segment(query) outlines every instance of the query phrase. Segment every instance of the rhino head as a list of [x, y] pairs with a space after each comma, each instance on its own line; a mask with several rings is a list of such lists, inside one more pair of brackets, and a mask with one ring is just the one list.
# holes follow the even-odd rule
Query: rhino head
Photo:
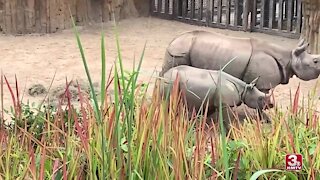
[[309, 43], [304, 43], [304, 39], [302, 39], [296, 48], [292, 50], [292, 62], [291, 67], [293, 72], [298, 78], [306, 81], [318, 78], [318, 77], [320, 73], [320, 54], [311, 54], [307, 52], [307, 49], [309, 45]]
[[272, 108], [275, 106], [271, 100], [271, 95], [268, 95], [263, 92], [262, 92], [256, 88], [256, 82], [258, 81], [259, 77], [255, 79], [249, 84], [246, 84], [245, 88], [244, 86], [244, 90], [242, 93], [241, 98], [242, 100], [248, 107], [262, 110]]

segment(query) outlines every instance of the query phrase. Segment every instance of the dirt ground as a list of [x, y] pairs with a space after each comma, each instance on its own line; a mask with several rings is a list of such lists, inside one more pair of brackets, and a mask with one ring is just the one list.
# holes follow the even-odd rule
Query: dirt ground
[[[14, 87], [14, 78], [16, 74], [19, 84], [20, 94], [23, 94], [23, 102], [27, 102], [28, 98], [31, 102], [38, 102], [42, 100], [43, 96], [32, 97], [28, 95], [27, 91], [30, 86], [36, 83], [42, 84], [48, 88], [56, 71], [53, 87], [64, 86], [66, 77], [70, 80], [74, 78], [81, 79], [85, 79], [85, 72], [77, 46], [75, 37], [71, 29], [53, 34], [37, 35], [12, 36], [0, 35], [0, 68], [9, 81], [11, 86]], [[119, 23], [121, 51], [124, 63], [126, 68], [131, 68], [134, 60], [138, 61], [146, 41], [146, 50], [141, 73], [140, 80], [148, 80], [156, 70], [159, 71], [161, 67], [165, 50], [169, 42], [178, 34], [188, 31], [200, 29], [234, 36], [249, 37], [254, 37], [278, 44], [292, 49], [297, 44], [298, 40], [294, 39], [290, 39], [258, 33], [251, 33], [210, 28], [190, 25], [174, 21], [170, 21], [153, 18], [136, 18], [124, 20]], [[99, 83], [101, 71], [100, 50], [100, 43], [101, 25], [94, 25], [84, 28], [80, 28], [81, 38], [92, 75], [94, 81]], [[316, 84], [316, 80], [308, 81], [302, 81], [292, 77], [288, 85], [281, 85], [276, 88], [275, 95], [277, 104], [285, 106], [289, 104], [290, 96], [290, 90], [294, 93], [299, 84], [301, 84], [301, 90], [305, 96]], [[117, 53], [115, 39], [112, 23], [104, 24], [106, 39], [106, 47], [107, 65], [109, 69], [116, 58]], [[8, 93], [8, 88], [4, 85], [4, 105], [6, 108], [12, 105], [11, 97]], [[317, 91], [317, 98], [319, 92]]]

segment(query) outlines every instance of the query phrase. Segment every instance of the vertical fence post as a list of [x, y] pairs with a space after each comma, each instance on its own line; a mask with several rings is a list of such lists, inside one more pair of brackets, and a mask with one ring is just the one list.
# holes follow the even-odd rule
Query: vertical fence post
[[226, 26], [228, 27], [230, 24], [230, 12], [231, 4], [231, 0], [226, 0]]
[[245, 31], [247, 31], [248, 25], [248, 16], [249, 12], [248, 14], [249, 3], [248, 5], [249, 1], [248, 0], [244, 0], [243, 3], [243, 16], [242, 23], [244, 32]]
[[155, 10], [155, 0], [148, 0], [150, 1], [150, 5], [151, 7], [149, 9], [150, 14], [153, 15]]
[[179, 8], [181, 7], [180, 4], [181, 0], [173, 0], [173, 8], [172, 6], [173, 10], [173, 13], [172, 11], [174, 19], [176, 19], [180, 14]]
[[171, 0], [164, 0], [165, 2], [164, 7], [165, 5], [164, 10], [165, 14], [168, 15], [169, 15], [169, 1]]
[[275, 13], [274, 6], [274, 0], [270, 0], [269, 3], [269, 25], [268, 25], [271, 30], [273, 27], [274, 17]]
[[218, 10], [217, 15], [217, 23], [219, 23], [220, 24], [222, 20], [222, 0], [217, 0], [217, 12]]
[[195, 17], [195, 0], [191, 0], [191, 14], [190, 19], [194, 19]]
[[293, 8], [293, 4], [292, 0], [288, 0], [287, 3], [288, 3], [287, 14], [287, 31], [290, 32], [291, 32], [292, 28], [292, 18], [293, 14], [292, 12]]
[[239, 25], [238, 20], [239, 14], [240, 16], [239, 11], [239, 0], [235, 0], [234, 3], [234, 10], [235, 8], [234, 17], [234, 26], [238, 26]]
[[185, 19], [186, 15], [187, 4], [185, 3], [187, 3], [186, 0], [182, 0], [182, 10], [181, 8], [182, 14], [182, 18]]
[[265, 20], [265, 0], [261, 0], [261, 8], [260, 12], [261, 16], [260, 21], [260, 29], [263, 29]]
[[211, 22], [212, 24], [212, 10], [213, 12], [211, 2], [214, 0], [206, 0], [206, 25], [209, 26], [210, 24]]
[[279, 0], [279, 8], [278, 23], [278, 30], [281, 31], [282, 31], [283, 22], [282, 24], [283, 18], [283, 0]]
[[301, 0], [297, 0], [297, 19], [296, 28], [296, 32], [294, 32], [298, 34], [301, 33], [302, 17], [302, 4]]
[[162, 1], [164, 0], [158, 0], [157, 7], [157, 11], [158, 13], [162, 13], [162, 12], [163, 6], [162, 8], [163, 2]]
[[251, 8], [250, 12], [251, 10], [251, 15], [250, 28], [251, 32], [255, 27], [256, 26], [257, 14], [257, 0], [253, 0]]
[[200, 5], [198, 12], [198, 16], [199, 18], [197, 19], [201, 21], [203, 17], [203, 0], [199, 0], [199, 7]]

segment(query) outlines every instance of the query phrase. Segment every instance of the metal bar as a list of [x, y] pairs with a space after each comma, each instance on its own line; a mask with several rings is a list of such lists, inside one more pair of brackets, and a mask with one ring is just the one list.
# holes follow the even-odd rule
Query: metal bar
[[211, 19], [213, 19], [210, 21], [215, 22], [216, 22], [214, 16], [215, 18], [215, 0], [209, 0], [212, 2], [211, 7], [212, 11], [212, 15]]
[[235, 8], [234, 6], [235, 10], [234, 15], [234, 25], [237, 26], [238, 26], [238, 22], [239, 12], [239, 0], [235, 0], [234, 4]]
[[288, 9], [287, 16], [288, 14], [287, 18], [288, 16], [287, 21], [287, 31], [290, 32], [291, 32], [292, 28], [292, 17], [293, 15], [292, 10], [293, 10], [292, 6], [293, 8], [292, 4], [292, 0], [288, 0]]
[[162, 13], [162, 0], [158, 0], [158, 1], [157, 7], [158, 5], [157, 10], [158, 13]]
[[246, 31], [248, 27], [248, 15], [249, 13], [248, 14], [249, 3], [248, 5], [249, 1], [248, 0], [244, 0], [243, 3], [243, 18], [242, 20], [243, 30]]
[[222, 0], [217, 0], [217, 4], [218, 2], [217, 7], [217, 11], [218, 9], [217, 16], [217, 23], [221, 23], [222, 17]]
[[181, 15], [181, 0], [173, 0], [173, 5], [172, 9], [173, 7], [173, 11], [172, 14], [173, 12], [173, 17], [176, 18]]
[[265, 17], [265, 0], [261, 0], [261, 8], [260, 15], [261, 13], [260, 24], [260, 29], [263, 29], [264, 25]]
[[283, 26], [283, 22], [282, 24], [283, 20], [283, 0], [279, 0], [279, 9], [278, 24], [278, 30], [281, 31]]
[[195, 15], [195, 0], [191, 0], [191, 17], [189, 18], [194, 19]]
[[200, 5], [198, 15], [198, 19], [201, 21], [203, 17], [203, 0], [199, 0], [199, 7]]
[[301, 0], [297, 0], [297, 20], [296, 29], [296, 33], [301, 33], [302, 17], [302, 5]]
[[212, 17], [211, 19], [212, 15], [212, 10], [211, 6], [212, 8], [211, 4], [210, 6], [211, 0], [206, 0], [206, 23], [208, 27], [211, 22], [212, 24]]
[[164, 3], [165, 8], [165, 12], [164, 10], [165, 14], [169, 14], [169, 1], [171, 0], [165, 0], [165, 5]]
[[157, 0], [150, 0], [151, 7], [150, 10], [151, 15], [152, 14], [157, 11], [155, 4], [155, 1]]
[[182, 17], [185, 18], [186, 16], [187, 9], [187, 5], [186, 2], [187, 4], [186, 0], [182, 0]]
[[231, 1], [230, 0], [226, 0], [226, 26], [229, 26], [230, 24], [230, 15]]
[[269, 6], [269, 28], [272, 29], [273, 29], [274, 16], [275, 12], [274, 5], [274, 0], [270, 0], [269, 3], [270, 3]]
[[253, 3], [251, 9], [252, 7], [251, 12], [251, 17], [250, 28], [251, 30], [256, 26], [257, 22], [256, 23], [257, 19], [257, 0], [253, 0]]

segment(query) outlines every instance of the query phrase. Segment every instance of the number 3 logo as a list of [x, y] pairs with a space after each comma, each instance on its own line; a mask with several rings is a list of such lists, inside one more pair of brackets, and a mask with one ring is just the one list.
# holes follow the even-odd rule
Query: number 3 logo
[[300, 166], [300, 162], [298, 161], [297, 160], [297, 156], [295, 155], [290, 155], [289, 157], [288, 155], [288, 159], [291, 161], [288, 161], [288, 165], [291, 166]]

